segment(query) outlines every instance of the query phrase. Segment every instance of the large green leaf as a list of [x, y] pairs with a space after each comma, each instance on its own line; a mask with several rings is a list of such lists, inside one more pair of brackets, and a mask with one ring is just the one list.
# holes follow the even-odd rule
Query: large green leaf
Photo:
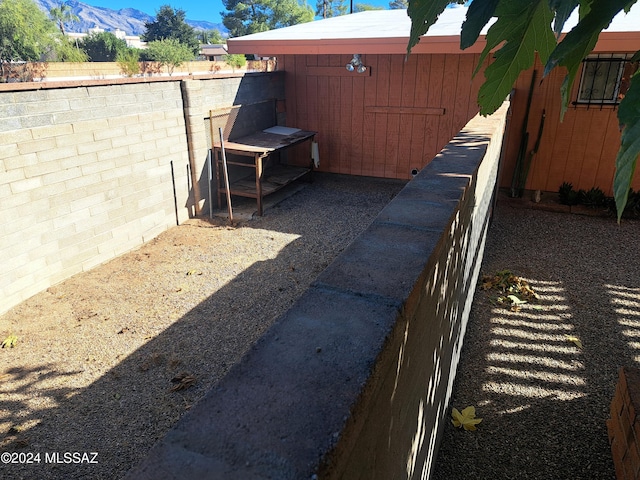
[[[511, 3], [507, 0], [499, 0], [498, 5], [494, 11], [494, 16], [498, 16], [497, 20], [488, 31], [486, 37], [486, 44], [482, 52], [477, 65], [474, 74], [480, 69], [487, 55], [506, 40], [517, 38], [522, 30], [526, 27], [531, 16], [527, 14], [532, 6], [526, 1], [521, 0]], [[492, 0], [486, 0], [479, 3], [487, 3]], [[536, 4], [540, 1], [536, 0]]]
[[435, 23], [439, 16], [450, 2], [449, 0], [412, 0], [409, 4], [407, 12], [412, 21], [409, 41], [407, 49], [407, 55], [411, 50], [419, 41], [421, 36], [425, 34], [431, 26]]
[[546, 62], [556, 43], [551, 27], [553, 16], [546, 0], [533, 1], [519, 0], [501, 0], [495, 13], [498, 18], [487, 34], [487, 45], [481, 56], [481, 62], [489, 51], [502, 42], [506, 41], [504, 45], [496, 52], [494, 61], [486, 68], [485, 73], [486, 80], [479, 90], [478, 98], [482, 115], [492, 114], [505, 101], [520, 73], [533, 65], [536, 51], [538, 52], [542, 61]]
[[489, 22], [493, 15], [500, 0], [473, 1], [469, 6], [466, 17], [461, 29], [461, 39], [460, 44], [462, 49], [466, 49], [475, 43], [485, 25]]
[[579, 0], [549, 0], [549, 5], [551, 9], [555, 14], [554, 29], [557, 39], [561, 36], [562, 29], [568, 18], [578, 5]]
[[585, 14], [581, 10], [581, 18], [579, 22], [555, 48], [545, 65], [545, 76], [558, 65], [567, 67], [568, 73], [561, 88], [562, 100], [562, 107], [561, 116], [563, 116], [569, 103], [569, 93], [582, 61], [594, 48], [601, 31], [609, 26], [614, 16], [623, 9], [629, 9], [637, 0], [592, 0]]
[[629, 88], [619, 106], [618, 113], [618, 119], [623, 128], [621, 138], [621, 146], [616, 159], [616, 168], [613, 188], [619, 222], [626, 205], [631, 182], [640, 152], [640, 73], [636, 73], [632, 78]]

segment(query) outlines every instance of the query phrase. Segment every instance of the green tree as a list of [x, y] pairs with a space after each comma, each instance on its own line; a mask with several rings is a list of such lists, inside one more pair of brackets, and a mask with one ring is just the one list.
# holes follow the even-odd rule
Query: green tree
[[56, 36], [60, 35], [57, 31], [55, 26], [32, 0], [0, 0], [0, 73], [2, 78], [6, 78], [11, 72], [12, 62], [23, 61], [39, 61], [46, 55], [55, 52], [56, 42]]
[[222, 21], [229, 32], [229, 37], [236, 37], [268, 30], [267, 23], [269, 12], [264, 0], [223, 0], [223, 3], [228, 12], [221, 12]]
[[[473, 0], [461, 29], [461, 49], [472, 46], [478, 38], [482, 29], [493, 17], [497, 19], [487, 32], [486, 45], [479, 59], [478, 67], [494, 49], [492, 63], [484, 70], [485, 80], [479, 91], [478, 98], [481, 114], [486, 115], [493, 113], [508, 95], [520, 73], [532, 67], [536, 52], [545, 66], [545, 75], [557, 67], [565, 67], [567, 72], [561, 91], [562, 102], [561, 117], [568, 107], [570, 90], [583, 60], [594, 48], [601, 31], [608, 27], [614, 16], [623, 10], [627, 12], [638, 0]], [[619, 104], [618, 117], [622, 129], [621, 144], [617, 157], [613, 189], [619, 222], [627, 202], [630, 186], [640, 152], [640, 70], [632, 78], [626, 94]], [[408, 54], [446, 7], [449, 0], [409, 0], [408, 14], [411, 18], [412, 24], [408, 46]], [[562, 27], [575, 8], [579, 8], [579, 23], [565, 36], [561, 37]], [[640, 50], [632, 60], [640, 61]]]
[[[389, 4], [389, 8], [392, 9], [407, 9], [409, 4], [409, 0], [392, 0]], [[467, 0], [449, 0], [448, 4], [459, 4], [463, 5], [463, 4], [467, 3]]]
[[181, 65], [185, 62], [193, 59], [194, 55], [191, 49], [186, 45], [173, 38], [153, 41], [147, 44], [147, 48], [145, 54], [149, 59], [156, 62], [162, 66], [166, 67], [169, 74], [171, 76], [175, 68]]
[[72, 8], [67, 2], [62, 2], [56, 7], [54, 7], [49, 10], [49, 15], [52, 20], [56, 23], [61, 33], [65, 36], [65, 24], [75, 23], [79, 21], [79, 17], [73, 13]]
[[246, 65], [246, 59], [245, 55], [241, 54], [227, 54], [223, 56], [224, 62], [233, 68], [234, 72], [236, 68], [240, 68]]
[[316, 6], [316, 10], [315, 14], [323, 18], [327, 18], [344, 15], [348, 13], [349, 7], [345, 0], [318, 0]]
[[63, 36], [56, 41], [55, 49], [49, 56], [48, 60], [52, 61], [67, 62], [84, 62], [88, 61], [88, 57], [85, 51], [79, 48], [75, 43], [75, 42], [68, 38]]
[[224, 5], [228, 12], [221, 12], [223, 23], [228, 30], [231, 37], [236, 37], [245, 35], [313, 21], [315, 12], [302, 0], [223, 0]]
[[389, 3], [389, 8], [392, 9], [407, 9], [408, 7], [408, 0], [394, 0]]
[[92, 33], [84, 38], [80, 42], [80, 47], [87, 53], [90, 62], [115, 62], [119, 52], [127, 49], [128, 47], [125, 40], [118, 38], [112, 32], [100, 32], [98, 33]]
[[362, 3], [355, 3], [353, 7], [353, 11], [354, 13], [367, 11], [376, 10], [383, 10], [384, 8], [380, 6], [375, 6], [370, 4]]
[[163, 5], [157, 13], [154, 21], [145, 23], [146, 32], [141, 36], [144, 41], [151, 42], [168, 39], [174, 39], [186, 46], [190, 49], [194, 56], [198, 54], [200, 45], [196, 31], [189, 25], [185, 21], [186, 15], [185, 11], [180, 9], [174, 9], [168, 5]]
[[214, 30], [202, 31], [198, 33], [198, 39], [201, 44], [224, 44], [225, 42], [220, 31], [217, 29], [212, 29]]
[[314, 11], [305, 1], [301, 2], [297, 0], [270, 0], [272, 14], [269, 20], [269, 29], [276, 29], [298, 24], [310, 22], [314, 20]]
[[124, 50], [120, 50], [117, 54], [116, 61], [120, 68], [122, 73], [128, 77], [131, 77], [140, 73], [140, 66], [139, 62], [140, 58], [140, 51], [135, 48], [127, 48]]

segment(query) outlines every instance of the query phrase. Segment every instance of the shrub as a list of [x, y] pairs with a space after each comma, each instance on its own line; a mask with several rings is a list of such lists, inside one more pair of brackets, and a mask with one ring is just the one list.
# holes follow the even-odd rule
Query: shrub
[[600, 188], [594, 187], [589, 190], [583, 193], [581, 201], [584, 205], [591, 207], [600, 207], [606, 205], [606, 195]]
[[116, 35], [110, 32], [100, 32], [98, 33], [92, 33], [80, 41], [80, 46], [87, 54], [91, 62], [109, 62], [116, 61], [120, 53], [128, 49], [125, 39], [116, 38]]
[[223, 58], [226, 63], [235, 71], [236, 68], [243, 68], [246, 64], [246, 57], [242, 54], [226, 54]]
[[139, 74], [141, 70], [139, 62], [139, 51], [133, 48], [129, 48], [125, 50], [118, 53], [116, 60], [121, 70], [122, 74], [128, 77], [131, 77]]
[[577, 200], [577, 193], [573, 189], [573, 185], [567, 182], [563, 182], [563, 183], [559, 188], [559, 200], [561, 204], [571, 205], [576, 203], [569, 203]]
[[175, 68], [180, 66], [185, 62], [193, 59], [194, 55], [188, 45], [181, 44], [178, 40], [171, 38], [161, 40], [157, 40], [147, 43], [146, 57], [167, 68], [168, 75], [172, 75]]

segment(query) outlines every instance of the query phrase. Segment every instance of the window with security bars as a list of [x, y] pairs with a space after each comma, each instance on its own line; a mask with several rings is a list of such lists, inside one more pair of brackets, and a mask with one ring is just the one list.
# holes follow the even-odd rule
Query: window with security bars
[[630, 78], [638, 70], [638, 63], [629, 61], [631, 55], [609, 54], [589, 55], [583, 62], [583, 67], [579, 91], [576, 104], [601, 105], [615, 105], [619, 103], [628, 89]]

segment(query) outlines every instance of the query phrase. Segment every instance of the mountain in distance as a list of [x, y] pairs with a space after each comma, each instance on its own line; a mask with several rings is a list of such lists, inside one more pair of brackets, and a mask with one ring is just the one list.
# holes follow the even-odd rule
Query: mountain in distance
[[[153, 21], [154, 17], [144, 12], [131, 8], [117, 10], [101, 7], [96, 7], [74, 0], [69, 0], [65, 3], [72, 7], [72, 11], [80, 20], [72, 24], [65, 25], [66, 31], [71, 32], [85, 33], [92, 28], [99, 28], [109, 31], [122, 30], [128, 35], [141, 35], [146, 31], [144, 23]], [[224, 36], [228, 31], [223, 24], [204, 21], [190, 20], [185, 21], [197, 31], [218, 29]], [[34, 0], [40, 9], [48, 14], [51, 9], [60, 5], [60, 0]]]

